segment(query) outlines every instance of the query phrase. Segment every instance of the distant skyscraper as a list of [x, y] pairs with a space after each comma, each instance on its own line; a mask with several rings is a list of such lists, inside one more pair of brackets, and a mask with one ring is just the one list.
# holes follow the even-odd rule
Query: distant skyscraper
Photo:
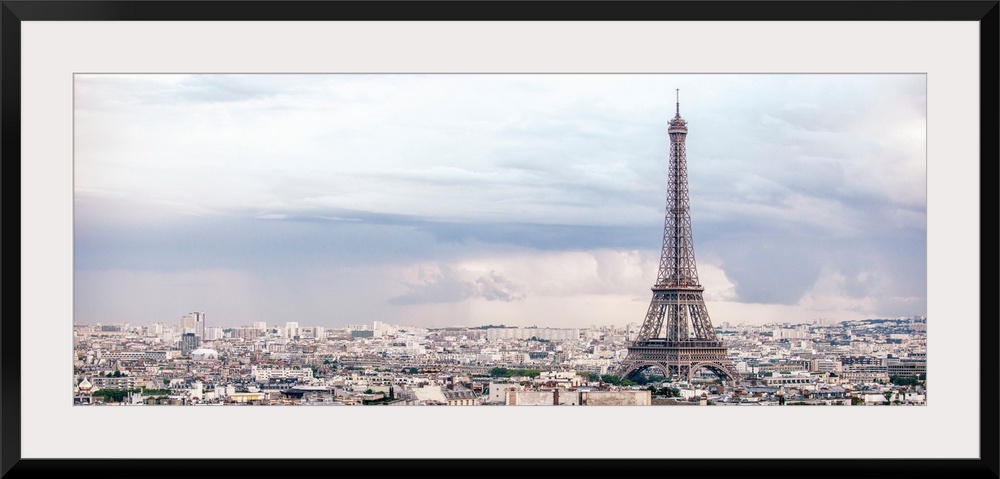
[[193, 312], [195, 322], [194, 325], [195, 333], [199, 338], [203, 339], [205, 338], [206, 316], [204, 312]]
[[193, 333], [185, 333], [181, 335], [180, 345], [182, 354], [187, 355], [192, 351], [198, 348], [200, 344], [199, 337]]
[[300, 335], [299, 328], [299, 322], [286, 322], [285, 328], [286, 336], [289, 338], [294, 338]]
[[207, 341], [212, 341], [222, 339], [224, 338], [224, 332], [223, 328], [219, 327], [205, 327], [205, 334], [202, 340]]
[[205, 312], [192, 312], [182, 317], [181, 322], [182, 333], [194, 333], [200, 338], [204, 338], [205, 334]]
[[195, 318], [193, 314], [185, 314], [181, 319], [181, 333], [194, 333], [195, 329]]

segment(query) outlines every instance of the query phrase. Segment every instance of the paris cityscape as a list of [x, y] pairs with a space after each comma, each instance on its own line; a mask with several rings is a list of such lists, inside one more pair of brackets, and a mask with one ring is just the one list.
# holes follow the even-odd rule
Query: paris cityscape
[[[658, 128], [639, 127], [643, 156], [660, 180], [640, 183], [667, 196], [665, 208], [653, 214], [647, 198], [632, 191], [639, 170], [612, 150], [581, 154], [598, 156], [573, 191], [551, 192], [563, 179], [537, 180], [564, 170], [539, 174], [537, 159], [525, 147], [494, 146], [497, 158], [404, 171], [398, 168], [355, 171], [351, 160], [323, 172], [314, 146], [306, 146], [296, 170], [277, 171], [272, 159], [250, 148], [216, 166], [258, 163], [260, 177], [244, 175], [234, 189], [182, 192], [188, 181], [160, 180], [179, 169], [144, 158], [146, 145], [104, 137], [99, 126], [121, 121], [125, 112], [170, 110], [172, 103], [133, 92], [139, 108], [130, 110], [96, 100], [148, 83], [149, 78], [97, 77], [81, 82], [86, 156], [97, 167], [77, 169], [77, 277], [73, 391], [74, 405], [309, 406], [313, 405], [584, 406], [917, 406], [926, 404], [926, 316], [884, 314], [901, 309], [923, 311], [926, 302], [925, 195], [911, 190], [926, 174], [913, 140], [922, 137], [925, 120], [919, 101], [923, 77], [864, 77], [857, 81], [882, 88], [906, 85], [914, 96], [902, 99], [897, 136], [838, 152], [836, 135], [859, 132], [815, 117], [818, 89], [807, 87], [799, 100], [783, 105], [788, 118], [758, 117], [757, 132], [775, 130], [823, 148], [777, 147], [791, 164], [819, 169], [765, 180], [753, 173], [724, 180], [726, 167], [704, 172], [701, 165], [721, 162], [706, 142], [687, 141], [699, 128], [687, 119], [679, 87], [673, 90], [672, 118], [658, 107]], [[155, 76], [152, 81], [183, 92], [176, 97], [223, 116], [231, 126], [255, 121], [231, 116], [240, 109], [293, 109], [297, 128], [316, 108], [285, 98], [285, 89], [253, 78]], [[311, 99], [318, 87], [346, 106], [356, 101], [392, 111], [406, 100], [371, 100], [369, 84], [309, 79], [301, 91]], [[475, 122], [488, 125], [469, 134], [528, 137], [547, 124], [516, 116]], [[857, 173], [850, 161], [884, 161], [882, 168], [900, 173], [847, 186], [838, 182]], [[851, 121], [878, 130], [886, 99], [875, 94]], [[406, 135], [431, 135], [452, 154], [465, 146], [446, 129], [409, 126]], [[608, 126], [583, 122], [575, 141], [618, 143]], [[193, 301], [213, 305], [163, 321], [156, 304]], [[529, 97], [565, 81], [532, 78], [519, 85]], [[335, 313], [340, 317], [384, 317], [341, 326], [307, 319]], [[512, 87], [507, 78], [467, 81], [445, 77], [447, 84], [478, 89], [492, 82]], [[372, 154], [345, 137], [334, 151], [351, 150], [350, 157]], [[388, 197], [377, 186], [409, 188], [413, 199]], [[217, 155], [229, 156], [214, 133], [204, 138]], [[348, 122], [321, 134], [358, 134]], [[812, 85], [835, 89], [835, 80], [808, 76]], [[400, 141], [382, 155], [409, 157]], [[300, 147], [283, 139], [300, 133], [283, 128], [278, 145]], [[322, 113], [343, 122], [348, 117], [321, 106]], [[498, 181], [529, 196], [493, 189]], [[257, 120], [273, 131], [277, 123], [268, 115]], [[364, 92], [347, 100], [337, 95], [359, 88]], [[223, 170], [192, 164], [203, 175]], [[261, 315], [300, 319], [262, 322]], [[443, 86], [420, 77], [416, 87]], [[406, 76], [401, 92], [416, 92]], [[708, 261], [694, 259], [705, 244]], [[367, 148], [385, 148], [384, 137]], [[694, 195], [705, 184], [712, 195]], [[649, 248], [658, 239], [659, 255]]]
[[124, 324], [82, 325], [74, 327], [75, 404], [163, 405], [557, 405], [926, 405], [926, 321], [924, 317], [752, 325], [721, 323], [716, 332], [729, 346], [729, 356], [742, 378], [738, 387], [727, 387], [710, 373], [682, 381], [653, 374], [625, 382], [610, 374], [626, 355], [629, 338], [637, 334], [640, 324], [575, 328], [513, 327], [496, 326], [423, 328], [376, 323], [334, 329], [288, 322], [280, 325], [257, 323], [235, 328], [206, 326], [206, 313], [199, 312], [181, 317], [177, 323], [142, 326]]

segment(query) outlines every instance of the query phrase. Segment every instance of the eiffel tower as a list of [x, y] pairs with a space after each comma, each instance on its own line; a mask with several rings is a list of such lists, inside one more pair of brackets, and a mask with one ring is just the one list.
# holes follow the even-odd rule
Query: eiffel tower
[[668, 190], [662, 248], [658, 274], [649, 308], [639, 333], [629, 347], [627, 355], [614, 373], [623, 380], [650, 368], [659, 368], [667, 377], [690, 381], [694, 373], [704, 367], [724, 381], [738, 382], [740, 376], [727, 356], [727, 347], [716, 335], [703, 298], [704, 289], [699, 282], [694, 255], [689, 200], [685, 143], [688, 123], [679, 116], [679, 90], [677, 90], [677, 113], [669, 123], [668, 131], [670, 141]]

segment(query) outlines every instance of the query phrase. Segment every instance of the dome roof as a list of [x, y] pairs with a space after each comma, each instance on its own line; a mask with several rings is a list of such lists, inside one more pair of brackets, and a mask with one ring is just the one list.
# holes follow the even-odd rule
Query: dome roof
[[78, 387], [81, 391], [85, 392], [90, 390], [94, 386], [85, 378], [79, 383]]
[[217, 351], [213, 349], [204, 348], [200, 348], [195, 350], [190, 353], [191, 358], [197, 360], [211, 360], [218, 359], [219, 355]]

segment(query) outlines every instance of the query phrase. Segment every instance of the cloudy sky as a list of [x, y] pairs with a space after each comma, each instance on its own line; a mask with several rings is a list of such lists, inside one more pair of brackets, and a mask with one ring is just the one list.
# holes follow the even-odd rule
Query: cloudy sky
[[687, 154], [695, 253], [713, 324], [926, 315], [926, 81], [924, 75], [516, 75], [114, 75], [75, 76], [75, 322], [176, 323], [185, 312], [205, 311], [210, 325], [233, 326], [258, 322], [336, 326], [376, 321], [423, 326], [503, 324], [561, 327], [642, 323], [656, 276], [665, 205], [669, 141], [665, 127], [675, 110], [675, 89], [680, 89], [681, 114], [689, 123]]

